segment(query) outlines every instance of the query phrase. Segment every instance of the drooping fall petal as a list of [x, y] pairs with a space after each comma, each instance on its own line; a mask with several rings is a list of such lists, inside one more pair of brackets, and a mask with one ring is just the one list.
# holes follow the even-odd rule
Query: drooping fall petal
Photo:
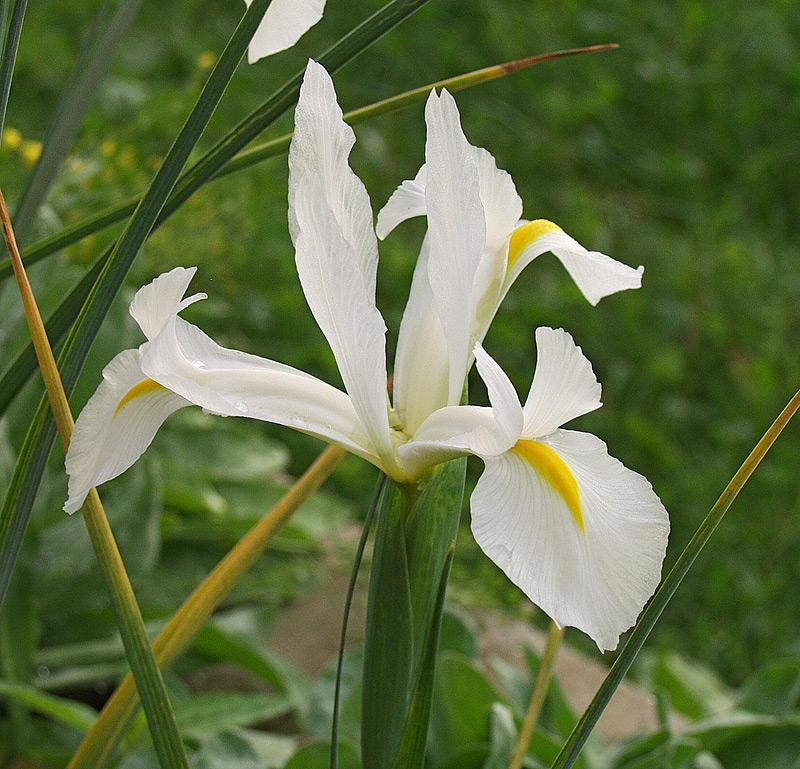
[[546, 220], [536, 220], [519, 226], [512, 232], [509, 249], [507, 273], [503, 285], [502, 298], [524, 268], [538, 256], [550, 250], [562, 263], [588, 301], [594, 306], [604, 297], [620, 291], [640, 287], [644, 267], [632, 268], [599, 252], [589, 251], [555, 224]]
[[81, 413], [75, 424], [65, 462], [69, 478], [69, 496], [63, 510], [71, 514], [81, 507], [90, 489], [124, 472], [141, 456], [152, 441], [157, 431], [166, 418], [180, 408], [191, 405], [189, 401], [151, 381], [141, 370], [139, 350], [126, 350], [117, 355], [104, 369], [102, 382]]
[[[608, 455], [605, 444], [593, 435], [560, 430], [539, 442], [549, 452], [537, 465], [515, 450], [485, 460], [485, 469], [471, 498], [472, 530], [480, 547], [528, 597], [560, 626], [575, 626], [592, 637], [601, 651], [616, 648], [620, 634], [632, 625], [659, 582], [669, 528], [668, 515], [647, 480]], [[580, 521], [555, 473], [548, 472], [561, 461], [576, 483], [580, 509]]]

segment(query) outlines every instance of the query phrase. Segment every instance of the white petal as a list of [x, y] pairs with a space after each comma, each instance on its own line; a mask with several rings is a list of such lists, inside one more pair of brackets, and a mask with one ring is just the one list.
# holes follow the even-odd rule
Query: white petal
[[219, 346], [199, 329], [176, 317], [157, 338], [142, 347], [142, 370], [151, 378], [209, 412], [225, 416], [242, 416], [288, 426], [342, 447], [374, 463], [379, 464], [351, 402], [345, 393], [305, 373], [276, 362]]
[[449, 385], [449, 370], [447, 345], [436, 308], [428, 277], [429, 242], [427, 236], [423, 242], [418, 261], [414, 272], [410, 294], [401, 322], [397, 345], [393, 378], [393, 404], [406, 432], [412, 435], [427, 417], [439, 408], [448, 405]]
[[[250, 43], [248, 53], [248, 62], [252, 64], [260, 59], [293, 46], [305, 32], [322, 18], [325, 0], [272, 0]], [[248, 8], [253, 0], [245, 0]]]
[[406, 180], [401, 183], [378, 214], [376, 228], [377, 235], [382, 240], [396, 227], [402, 222], [410, 218], [427, 214], [427, 207], [425, 193], [427, 170], [424, 163], [413, 180]]
[[503, 295], [526, 265], [543, 253], [550, 251], [560, 260], [589, 302], [594, 306], [604, 297], [622, 290], [640, 287], [644, 267], [632, 268], [601, 253], [587, 250], [557, 226], [544, 220], [535, 220], [519, 227], [512, 236], [508, 270], [504, 283]]
[[473, 345], [470, 338], [473, 312], [473, 287], [486, 241], [486, 225], [480, 194], [478, 173], [473, 148], [467, 141], [461, 129], [457, 107], [451, 95], [444, 89], [439, 97], [432, 91], [426, 106], [427, 140], [426, 144], [428, 233], [430, 244], [429, 279], [448, 346], [449, 358], [449, 404], [459, 403]]
[[316, 320], [333, 350], [345, 387], [364, 426], [383, 460], [391, 467], [394, 455], [390, 436], [386, 387], [385, 326], [375, 304], [377, 241], [372, 226], [372, 213], [366, 189], [349, 167], [347, 159], [354, 140], [353, 130], [343, 122], [330, 77], [319, 64], [309, 60], [296, 111], [296, 129], [290, 151], [289, 166], [290, 229], [295, 242], [297, 268], [306, 298]]
[[522, 433], [524, 419], [523, 412], [519, 399], [511, 381], [501, 368], [481, 346], [477, 345], [475, 349], [476, 364], [480, 375], [486, 385], [495, 420], [498, 428], [509, 445], [513, 445]]
[[[69, 480], [69, 497], [64, 507], [65, 512], [72, 513], [81, 507], [90, 489], [122, 473], [138, 459], [152, 441], [159, 427], [171, 413], [191, 403], [178, 395], [152, 383], [148, 386], [148, 378], [140, 369], [140, 350], [126, 350], [116, 356], [103, 370], [103, 380], [80, 414], [74, 428], [65, 462]], [[133, 389], [135, 397], [129, 395]]]
[[449, 406], [432, 413], [410, 441], [397, 447], [401, 466], [407, 477], [413, 480], [435, 465], [453, 458], [467, 454], [490, 456], [502, 453], [510, 447], [504, 434], [498, 428], [492, 409], [486, 407], [464, 406]]
[[537, 361], [533, 381], [523, 410], [525, 419], [522, 435], [526, 438], [537, 438], [549, 434], [570, 420], [601, 407], [601, 387], [595, 376], [590, 363], [568, 333], [562, 329], [541, 327], [536, 330]]
[[510, 174], [504, 170], [498, 169], [494, 157], [485, 149], [473, 146], [471, 147], [478, 173], [480, 196], [483, 206], [486, 225], [486, 250], [493, 253], [502, 250], [512, 231], [517, 224], [522, 214], [522, 203]]
[[659, 582], [669, 528], [668, 515], [647, 480], [608, 455], [605, 444], [590, 434], [560, 431], [541, 442], [557, 453], [577, 480], [585, 531], [581, 530], [562, 496], [527, 461], [513, 451], [489, 460], [472, 497], [472, 530], [479, 545], [528, 596], [560, 626], [575, 626], [592, 637], [602, 651], [617, 647], [619, 635], [632, 625]]
[[154, 338], [161, 330], [168, 320], [190, 304], [208, 297], [203, 293], [199, 293], [185, 299], [183, 297], [197, 268], [176, 267], [172, 270], [162, 274], [138, 290], [131, 303], [129, 311], [148, 339]]

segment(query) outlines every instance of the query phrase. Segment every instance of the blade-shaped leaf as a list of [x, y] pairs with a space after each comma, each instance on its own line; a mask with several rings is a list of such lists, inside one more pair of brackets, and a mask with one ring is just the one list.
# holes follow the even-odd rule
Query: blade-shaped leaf
[[[0, 66], [0, 134], [2, 133], [6, 112], [21, 31], [27, 4], [27, 0], [16, 0], [7, 33], [5, 38]], [[3, 21], [5, 22], [5, 12], [6, 4], [4, 4]], [[1, 28], [5, 30], [5, 24]]]
[[398, 754], [410, 703], [414, 655], [414, 628], [407, 555], [403, 524], [406, 515], [400, 490], [395, 483], [387, 482], [384, 487], [379, 504], [373, 556], [370, 577], [366, 623], [362, 710], [362, 761], [365, 769], [391, 769]]
[[86, 732], [93, 724], [97, 714], [94, 709], [85, 704], [43, 692], [31, 686], [4, 680], [0, 680], [0, 695], [13, 700], [42, 715]]

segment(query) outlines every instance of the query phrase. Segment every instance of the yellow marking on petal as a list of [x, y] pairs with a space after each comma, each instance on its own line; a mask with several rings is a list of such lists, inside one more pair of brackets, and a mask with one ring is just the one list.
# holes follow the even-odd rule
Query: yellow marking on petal
[[525, 248], [526, 248], [537, 239], [543, 235], [558, 230], [562, 230], [559, 226], [548, 220], [538, 219], [519, 226], [513, 231], [510, 239], [507, 266], [507, 271], [509, 270]]
[[167, 389], [152, 379], [146, 379], [131, 388], [122, 399], [118, 405], [114, 413], [114, 418], [124, 406], [131, 401], [139, 397], [161, 389]]
[[557, 453], [547, 446], [538, 442], [527, 440], [518, 440], [512, 450], [532, 465], [539, 473], [560, 495], [568, 507], [581, 531], [585, 533], [585, 528], [579, 496], [578, 484], [570, 469]]

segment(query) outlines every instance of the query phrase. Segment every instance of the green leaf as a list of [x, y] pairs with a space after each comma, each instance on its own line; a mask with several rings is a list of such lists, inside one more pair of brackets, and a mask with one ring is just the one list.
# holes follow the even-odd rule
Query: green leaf
[[[361, 647], [346, 651], [342, 659], [340, 683], [340, 701], [338, 727], [339, 738], [358, 744], [360, 740], [362, 692], [362, 674], [364, 662], [364, 655]], [[303, 714], [302, 725], [303, 731], [326, 741], [330, 745], [329, 738], [332, 728], [335, 689], [339, 665], [331, 662], [325, 669], [323, 673], [314, 683], [310, 691], [308, 706]]]
[[[20, 36], [27, 4], [27, 0], [16, 0], [8, 30], [5, 36], [3, 47], [2, 58], [0, 65], [0, 134], [2, 133], [6, 112]], [[4, 12], [2, 32], [5, 32], [5, 14]]]
[[769, 664], [752, 675], [745, 683], [741, 690], [738, 705], [741, 709], [777, 716], [787, 715], [796, 708], [800, 697], [800, 660], [785, 660]]
[[213, 735], [210, 739], [203, 740], [193, 763], [195, 769], [263, 769], [263, 765], [249, 741], [236, 733], [224, 732]]
[[394, 483], [386, 482], [379, 504], [369, 589], [366, 625], [362, 704], [362, 760], [366, 769], [388, 769], [393, 766], [398, 753], [410, 706], [414, 661], [414, 627], [406, 545], [403, 527], [404, 513], [400, 490]]
[[269, 654], [266, 649], [254, 643], [249, 643], [224, 630], [215, 622], [210, 622], [201, 629], [193, 641], [193, 648], [212, 658], [232, 663], [244, 668], [286, 695], [292, 691], [293, 685], [287, 678], [286, 672]]
[[473, 620], [464, 612], [454, 605], [446, 605], [442, 614], [439, 647], [439, 653], [452, 652], [460, 654], [470, 659], [476, 659], [478, 655], [477, 630]]
[[510, 764], [515, 748], [517, 737], [517, 731], [511, 709], [501, 703], [497, 702], [492, 705], [490, 729], [490, 735], [491, 749], [482, 769], [506, 769]]
[[431, 718], [431, 732], [429, 738], [429, 755], [435, 765], [442, 762], [461, 747], [471, 743], [489, 743], [491, 738], [490, 728], [494, 703], [503, 700], [484, 673], [471, 661], [454, 654], [442, 654], [439, 658]]
[[672, 708], [692, 720], [722, 712], [731, 709], [734, 703], [734, 696], [712, 670], [698, 663], [690, 661], [674, 652], [668, 651], [657, 655], [651, 674], [651, 686], [664, 690], [669, 698], [669, 703]]
[[279, 734], [267, 733], [250, 729], [237, 729], [230, 732], [248, 743], [253, 752], [257, 756], [258, 764], [258, 769], [283, 769], [287, 761], [295, 751], [297, 746], [297, 739], [293, 737]]
[[195, 735], [219, 731], [235, 727], [252, 725], [272, 719], [285, 714], [292, 709], [292, 702], [286, 695], [270, 693], [220, 692], [194, 694], [186, 701], [175, 704], [175, 714], [178, 724], [182, 731]]
[[[304, 746], [285, 763], [284, 769], [329, 769], [331, 753], [331, 747], [330, 742], [323, 741]], [[338, 763], [339, 769], [361, 769], [361, 765], [356, 748], [350, 743], [340, 740], [338, 746]]]
[[180, 477], [200, 475], [209, 482], [261, 483], [272, 480], [287, 467], [289, 460], [288, 450], [282, 445], [268, 438], [262, 433], [247, 429], [247, 425], [225, 424], [229, 420], [209, 419], [193, 408], [180, 413], [182, 417], [170, 424], [170, 431], [162, 431], [157, 437], [153, 447], [157, 453], [166, 459], [164, 474], [167, 483], [173, 483]]
[[85, 732], [89, 730], [97, 716], [97, 712], [86, 704], [49, 694], [27, 685], [0, 679], [0, 695], [13, 700], [42, 715]]

